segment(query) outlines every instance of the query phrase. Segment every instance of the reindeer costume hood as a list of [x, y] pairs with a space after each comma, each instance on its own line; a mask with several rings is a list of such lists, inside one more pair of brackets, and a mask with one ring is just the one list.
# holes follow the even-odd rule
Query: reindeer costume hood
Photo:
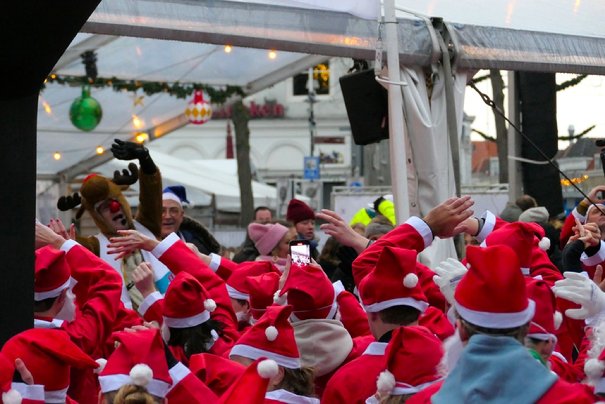
[[[130, 206], [122, 192], [128, 185], [126, 184], [118, 185], [113, 181], [97, 174], [91, 174], [84, 179], [80, 192], [82, 198], [81, 203], [82, 205], [76, 216], [79, 220], [85, 209], [90, 214], [100, 231], [106, 235], [112, 235], [116, 234], [115, 230], [111, 228], [99, 213], [97, 209], [100, 203], [108, 199], [114, 199], [120, 204], [126, 218], [128, 228], [134, 229], [132, 212]], [[136, 165], [132, 163], [128, 166], [131, 172], [132, 183], [138, 178], [138, 169]]]

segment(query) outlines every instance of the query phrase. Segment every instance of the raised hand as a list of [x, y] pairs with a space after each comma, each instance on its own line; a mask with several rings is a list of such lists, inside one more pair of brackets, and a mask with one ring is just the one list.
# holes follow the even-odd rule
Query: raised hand
[[468, 229], [464, 222], [471, 217], [474, 212], [470, 209], [474, 203], [468, 195], [462, 197], [453, 197], [448, 199], [429, 211], [423, 219], [432, 230], [433, 236], [443, 238], [452, 237]]
[[564, 272], [565, 279], [555, 282], [553, 290], [556, 296], [578, 304], [582, 306], [578, 309], [568, 309], [565, 314], [570, 318], [579, 319], [586, 319], [598, 317], [605, 311], [605, 292], [601, 291], [598, 285], [587, 277], [579, 273], [573, 272]]
[[127, 141], [123, 141], [119, 139], [114, 139], [114, 143], [111, 147], [111, 151], [114, 157], [120, 160], [124, 160], [143, 159], [149, 156], [149, 152], [147, 148], [140, 144], [133, 142]]
[[359, 253], [365, 249], [369, 240], [353, 230], [336, 212], [322, 208], [321, 212], [316, 214], [316, 218], [328, 222], [320, 225], [320, 229], [330, 236], [331, 236], [343, 245], [354, 248]]
[[150, 264], [146, 262], [142, 262], [132, 272], [131, 276], [136, 288], [140, 291], [144, 299], [145, 298], [152, 293], [156, 291], [154, 280], [154, 274]]
[[140, 249], [150, 251], [154, 249], [159, 243], [157, 240], [150, 238], [135, 230], [118, 230], [119, 236], [110, 238], [110, 243], [107, 245], [109, 254], [116, 254], [116, 260], [120, 259], [130, 254], [133, 250]]
[[66, 240], [65, 238], [58, 234], [49, 227], [44, 225], [40, 222], [36, 222], [35, 227], [35, 248], [39, 248], [48, 245], [50, 245], [57, 249], [59, 249]]
[[450, 305], [454, 305], [454, 294], [456, 286], [468, 270], [459, 260], [453, 258], [449, 258], [446, 260], [441, 262], [433, 271], [437, 274], [433, 276], [433, 280], [439, 287], [442, 293]]
[[50, 222], [48, 226], [53, 231], [58, 234], [66, 240], [69, 239], [76, 240], [76, 229], [74, 223], [70, 224], [69, 231], [67, 231], [63, 223], [59, 218], [55, 219], [51, 218]]

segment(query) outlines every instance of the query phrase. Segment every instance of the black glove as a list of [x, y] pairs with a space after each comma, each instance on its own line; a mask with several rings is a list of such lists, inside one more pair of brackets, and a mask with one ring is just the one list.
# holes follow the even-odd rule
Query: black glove
[[76, 192], [77, 193], [73, 193], [73, 195], [69, 196], [62, 196], [58, 199], [57, 204], [57, 208], [61, 211], [67, 211], [72, 209], [76, 207], [81, 204], [81, 199], [80, 195]]
[[138, 159], [142, 171], [146, 174], [152, 175], [156, 172], [157, 168], [150, 156], [147, 148], [140, 144], [128, 141], [123, 141], [119, 139], [114, 139], [115, 143], [111, 145], [111, 150], [114, 157], [120, 160], [129, 160]]

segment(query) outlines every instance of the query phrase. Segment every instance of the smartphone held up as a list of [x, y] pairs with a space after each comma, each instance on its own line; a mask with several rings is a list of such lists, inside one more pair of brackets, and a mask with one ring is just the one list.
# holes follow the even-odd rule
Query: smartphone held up
[[309, 265], [311, 263], [310, 244], [309, 240], [292, 240], [289, 245], [292, 264], [295, 264], [301, 266]]

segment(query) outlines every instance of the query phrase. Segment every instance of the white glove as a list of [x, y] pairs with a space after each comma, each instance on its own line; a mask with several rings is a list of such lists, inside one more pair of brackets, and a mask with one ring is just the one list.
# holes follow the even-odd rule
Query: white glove
[[468, 270], [461, 262], [453, 258], [449, 258], [446, 260], [441, 262], [433, 271], [437, 274], [433, 276], [433, 280], [439, 287], [442, 293], [450, 305], [454, 305], [454, 292], [458, 283], [467, 272]]
[[579, 273], [571, 272], [564, 272], [565, 279], [556, 282], [553, 291], [556, 296], [568, 300], [582, 306], [578, 309], [568, 309], [565, 313], [568, 317], [576, 319], [587, 319], [597, 317], [605, 311], [605, 293], [589, 278]]

